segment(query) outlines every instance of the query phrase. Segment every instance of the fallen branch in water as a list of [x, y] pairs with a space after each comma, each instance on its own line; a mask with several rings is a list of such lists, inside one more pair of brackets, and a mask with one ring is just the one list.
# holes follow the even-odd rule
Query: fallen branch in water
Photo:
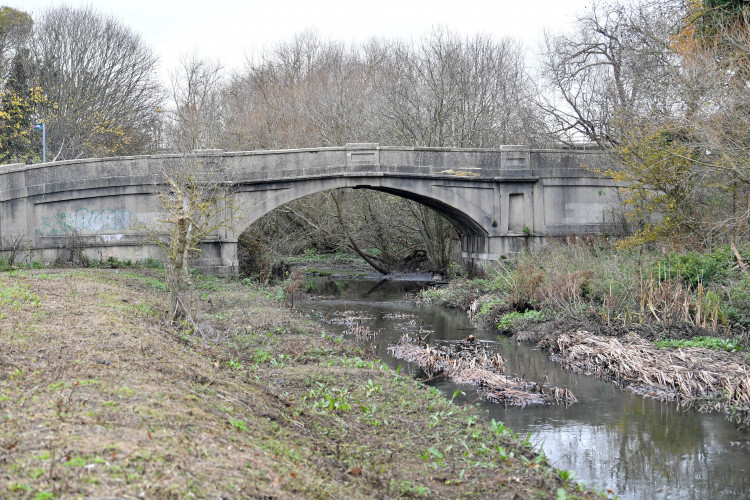
[[387, 348], [396, 358], [415, 363], [432, 379], [440, 375], [447, 376], [457, 383], [476, 385], [481, 395], [488, 401], [513, 406], [568, 404], [577, 402], [575, 396], [568, 389], [554, 388], [548, 393], [543, 393], [544, 383], [540, 384], [523, 379], [504, 376], [504, 362], [498, 353], [492, 353], [471, 336], [468, 340], [450, 342], [431, 346], [405, 335], [398, 342]]

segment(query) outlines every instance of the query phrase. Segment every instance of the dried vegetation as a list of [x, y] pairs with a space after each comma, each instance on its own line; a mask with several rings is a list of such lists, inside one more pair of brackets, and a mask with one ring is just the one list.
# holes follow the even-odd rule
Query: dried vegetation
[[499, 353], [493, 353], [472, 336], [462, 341], [443, 342], [435, 346], [430, 346], [405, 334], [397, 344], [389, 346], [389, 350], [396, 358], [415, 363], [427, 374], [430, 379], [440, 376], [448, 377], [457, 383], [477, 386], [482, 397], [489, 401], [506, 405], [524, 407], [528, 405], [572, 404], [578, 401], [567, 388], [548, 387], [548, 392], [544, 392], [544, 383], [533, 382], [519, 377], [506, 376], [504, 362]]
[[660, 349], [634, 333], [620, 339], [597, 336], [585, 331], [559, 334], [556, 339], [546, 339], [539, 343], [552, 353], [552, 358], [575, 371], [594, 375], [619, 384], [637, 393], [665, 401], [675, 401], [685, 406], [695, 406], [699, 409], [725, 412], [747, 423], [750, 409], [750, 363], [744, 358], [733, 353], [699, 348], [669, 349]]

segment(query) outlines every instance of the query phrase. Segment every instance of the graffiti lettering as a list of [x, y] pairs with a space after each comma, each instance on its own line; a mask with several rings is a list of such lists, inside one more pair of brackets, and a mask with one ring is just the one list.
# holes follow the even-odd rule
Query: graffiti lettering
[[75, 226], [76, 230], [105, 231], [127, 229], [130, 225], [130, 211], [122, 210], [113, 210], [107, 209], [99, 211], [97, 210], [90, 211], [82, 207], [75, 214]]
[[91, 210], [82, 208], [74, 212], [55, 213], [55, 226], [50, 222], [48, 217], [42, 217], [40, 226], [34, 233], [39, 236], [70, 234], [76, 231], [90, 231], [94, 232], [107, 231], [122, 230], [130, 228], [131, 224], [131, 212], [127, 210], [113, 210], [109, 209], [99, 210]]

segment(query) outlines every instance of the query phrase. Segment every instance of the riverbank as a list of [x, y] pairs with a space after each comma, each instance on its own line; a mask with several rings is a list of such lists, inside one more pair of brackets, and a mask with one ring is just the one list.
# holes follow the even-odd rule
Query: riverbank
[[7, 496], [33, 499], [79, 497], [165, 498], [246, 497], [287, 498], [349, 497], [512, 498], [596, 497], [565, 478], [567, 473], [555, 470], [525, 441], [499, 423], [485, 423], [475, 407], [457, 407], [438, 393], [386, 367], [343, 337], [329, 334], [319, 325], [289, 311], [280, 288], [261, 287], [204, 276], [195, 277], [200, 298], [199, 332], [164, 326], [161, 315], [167, 289], [158, 270], [102, 269], [26, 270], [0, 274], [0, 489]]
[[534, 343], [567, 369], [600, 377], [638, 394], [702, 411], [719, 411], [743, 426], [750, 425], [750, 357], [747, 321], [750, 314], [750, 304], [744, 298], [750, 280], [742, 274], [730, 253], [719, 251], [713, 254], [678, 256], [620, 252], [592, 247], [551, 245], [533, 254], [524, 254], [514, 263], [500, 263], [489, 268], [486, 279], [456, 279], [446, 287], [424, 291], [420, 300], [464, 309], [476, 322], [518, 341]]
[[662, 401], [674, 401], [685, 409], [693, 408], [701, 412], [721, 412], [736, 423], [746, 426], [750, 425], [750, 365], [746, 351], [735, 352], [697, 347], [661, 347], [632, 331], [619, 336], [595, 335], [580, 326], [573, 329], [566, 327], [565, 321], [554, 321], [517, 330], [510, 334], [515, 340], [534, 343], [567, 369], [601, 378], [640, 395]]

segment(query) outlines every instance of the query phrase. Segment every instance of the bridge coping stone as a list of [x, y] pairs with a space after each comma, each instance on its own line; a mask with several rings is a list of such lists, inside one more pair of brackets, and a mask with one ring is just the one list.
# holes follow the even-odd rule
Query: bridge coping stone
[[[220, 155], [229, 157], [244, 156], [264, 156], [310, 152], [327, 152], [372, 149], [386, 151], [423, 151], [469, 153], [505, 153], [521, 151], [536, 154], [601, 155], [602, 151], [593, 149], [581, 150], [547, 148], [543, 149], [534, 149], [524, 145], [502, 145], [498, 148], [467, 148], [420, 146], [382, 146], [378, 143], [348, 143], [344, 146], [307, 148], [245, 151], [227, 151], [220, 149], [201, 149], [192, 151], [197, 156], [216, 156]], [[0, 165], [0, 174], [60, 165], [112, 162], [141, 159], [161, 159], [178, 158], [185, 155], [177, 153], [161, 153], [157, 154], [76, 159], [26, 165], [21, 163]]]

